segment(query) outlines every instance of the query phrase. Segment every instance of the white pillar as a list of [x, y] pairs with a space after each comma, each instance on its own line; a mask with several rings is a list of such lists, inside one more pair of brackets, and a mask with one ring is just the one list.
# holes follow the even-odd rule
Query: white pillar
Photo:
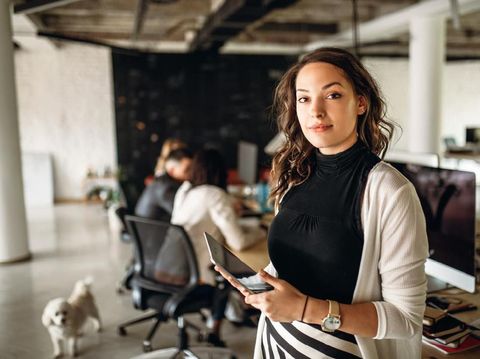
[[29, 258], [27, 226], [23, 190], [23, 185], [21, 167], [21, 158], [17, 106], [14, 70], [14, 56], [12, 38], [10, 12], [10, 0], [0, 0], [0, 263], [16, 261]]
[[408, 126], [408, 146], [410, 152], [423, 153], [438, 153], [440, 128], [442, 78], [445, 53], [445, 17], [426, 17], [412, 19], [410, 25], [409, 71], [410, 75], [410, 106]]

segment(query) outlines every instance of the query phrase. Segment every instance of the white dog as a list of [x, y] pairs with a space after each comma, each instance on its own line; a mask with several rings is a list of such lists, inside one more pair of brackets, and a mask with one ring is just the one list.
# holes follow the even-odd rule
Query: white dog
[[54, 349], [54, 358], [58, 358], [62, 357], [64, 353], [65, 345], [67, 346], [67, 353], [71, 356], [76, 356], [77, 352], [77, 340], [82, 334], [82, 329], [84, 325], [89, 317], [93, 319], [95, 328], [97, 332], [101, 330], [101, 323], [97, 307], [93, 296], [90, 291], [91, 279], [79, 280], [75, 285], [74, 289], [69, 299], [57, 298], [49, 301], [43, 312], [42, 319], [42, 323], [49, 331]]

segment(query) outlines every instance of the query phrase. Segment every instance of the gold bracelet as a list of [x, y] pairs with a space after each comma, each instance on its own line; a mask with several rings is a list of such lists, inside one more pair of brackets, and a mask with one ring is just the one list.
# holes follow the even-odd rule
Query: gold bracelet
[[309, 297], [307, 294], [306, 296], [303, 309], [302, 314], [300, 321], [303, 322], [305, 313], [306, 311], [307, 304]]

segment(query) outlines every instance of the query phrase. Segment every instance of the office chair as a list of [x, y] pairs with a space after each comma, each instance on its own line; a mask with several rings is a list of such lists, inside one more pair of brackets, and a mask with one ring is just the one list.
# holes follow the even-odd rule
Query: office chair
[[[121, 280], [118, 282], [116, 287], [117, 293], [122, 294], [127, 290], [131, 290], [130, 282], [133, 277], [134, 271], [133, 260], [132, 258], [126, 266], [125, 272]], [[122, 242], [131, 243], [132, 239], [127, 229], [127, 226], [125, 218], [126, 216], [131, 214], [130, 210], [126, 207], [121, 206], [116, 209], [115, 213], [121, 222], [122, 224], [122, 228], [120, 234], [120, 239]]]
[[[132, 186], [125, 181], [119, 181], [119, 188], [118, 188], [120, 200], [121, 205], [115, 210], [115, 214], [122, 224], [122, 228], [120, 234], [120, 240], [126, 243], [131, 243], [132, 239], [128, 230], [126, 221], [125, 217], [128, 215], [133, 215], [134, 211], [133, 202], [134, 204], [134, 190], [132, 190]], [[125, 273], [122, 278], [117, 284], [116, 289], [118, 294], [123, 294], [127, 290], [131, 290], [130, 282], [133, 277], [134, 272], [133, 261], [133, 257], [126, 266]], [[128, 196], [127, 193], [131, 193]]]
[[132, 214], [132, 213], [127, 207], [121, 206], [115, 210], [115, 213], [117, 217], [120, 221], [122, 225], [120, 239], [125, 242], [131, 242], [130, 234], [128, 232], [126, 223], [125, 218], [128, 215]]
[[[133, 303], [135, 307], [142, 310], [153, 309], [155, 313], [121, 324], [118, 328], [119, 335], [126, 335], [126, 327], [152, 319], [156, 319], [143, 343], [143, 351], [147, 352], [152, 350], [151, 341], [161, 323], [171, 319], [176, 320], [178, 331], [178, 341], [174, 357], [181, 353], [193, 358], [197, 357], [189, 347], [186, 328], [194, 329], [201, 340], [205, 337], [201, 329], [184, 319], [184, 314], [197, 313], [202, 309], [211, 307], [215, 288], [212, 286], [199, 284], [199, 271], [195, 253], [188, 235], [183, 228], [166, 222], [151, 220], [133, 216], [125, 216], [127, 227], [132, 237], [135, 250], [135, 266], [134, 275], [131, 282]], [[228, 352], [232, 358], [231, 350], [220, 348], [208, 348], [208, 352]]]

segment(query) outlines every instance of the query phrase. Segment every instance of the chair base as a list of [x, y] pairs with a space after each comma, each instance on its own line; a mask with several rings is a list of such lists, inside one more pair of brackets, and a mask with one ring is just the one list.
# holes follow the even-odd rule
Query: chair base
[[[153, 319], [155, 321], [149, 332], [143, 341], [143, 350], [145, 353], [153, 351], [151, 341], [161, 323], [167, 321], [163, 314], [155, 312], [130, 321], [122, 324], [117, 327], [117, 333], [121, 336], [126, 336], [127, 334], [126, 328], [130, 326], [142, 323]], [[179, 351], [188, 351], [189, 345], [188, 343], [189, 339], [186, 329], [189, 328], [194, 330], [197, 334], [197, 340], [202, 341], [206, 340], [207, 336], [206, 332], [196, 325], [186, 320], [182, 317], [177, 318], [178, 332], [178, 342], [177, 347]]]
[[137, 324], [142, 323], [151, 319], [158, 318], [156, 319], [162, 321], [161, 314], [156, 312], [155, 312], [130, 321], [126, 322], [122, 324], [117, 327], [117, 331], [119, 335], [124, 336], [126, 335], [126, 329], [124, 328]]
[[202, 347], [192, 347], [188, 349], [180, 350], [177, 348], [171, 348], [156, 350], [148, 353], [133, 357], [130, 359], [162, 359], [166, 358], [171, 359], [187, 358], [192, 359], [234, 359], [236, 358], [232, 351], [226, 348]]
[[137, 324], [154, 319], [155, 321], [143, 343], [143, 351], [148, 352], [152, 351], [151, 341], [156, 332], [156, 331], [160, 324], [166, 320], [163, 314], [156, 312], [130, 321], [122, 324], [117, 327], [117, 331], [118, 335], [123, 336], [127, 335], [126, 327]]

